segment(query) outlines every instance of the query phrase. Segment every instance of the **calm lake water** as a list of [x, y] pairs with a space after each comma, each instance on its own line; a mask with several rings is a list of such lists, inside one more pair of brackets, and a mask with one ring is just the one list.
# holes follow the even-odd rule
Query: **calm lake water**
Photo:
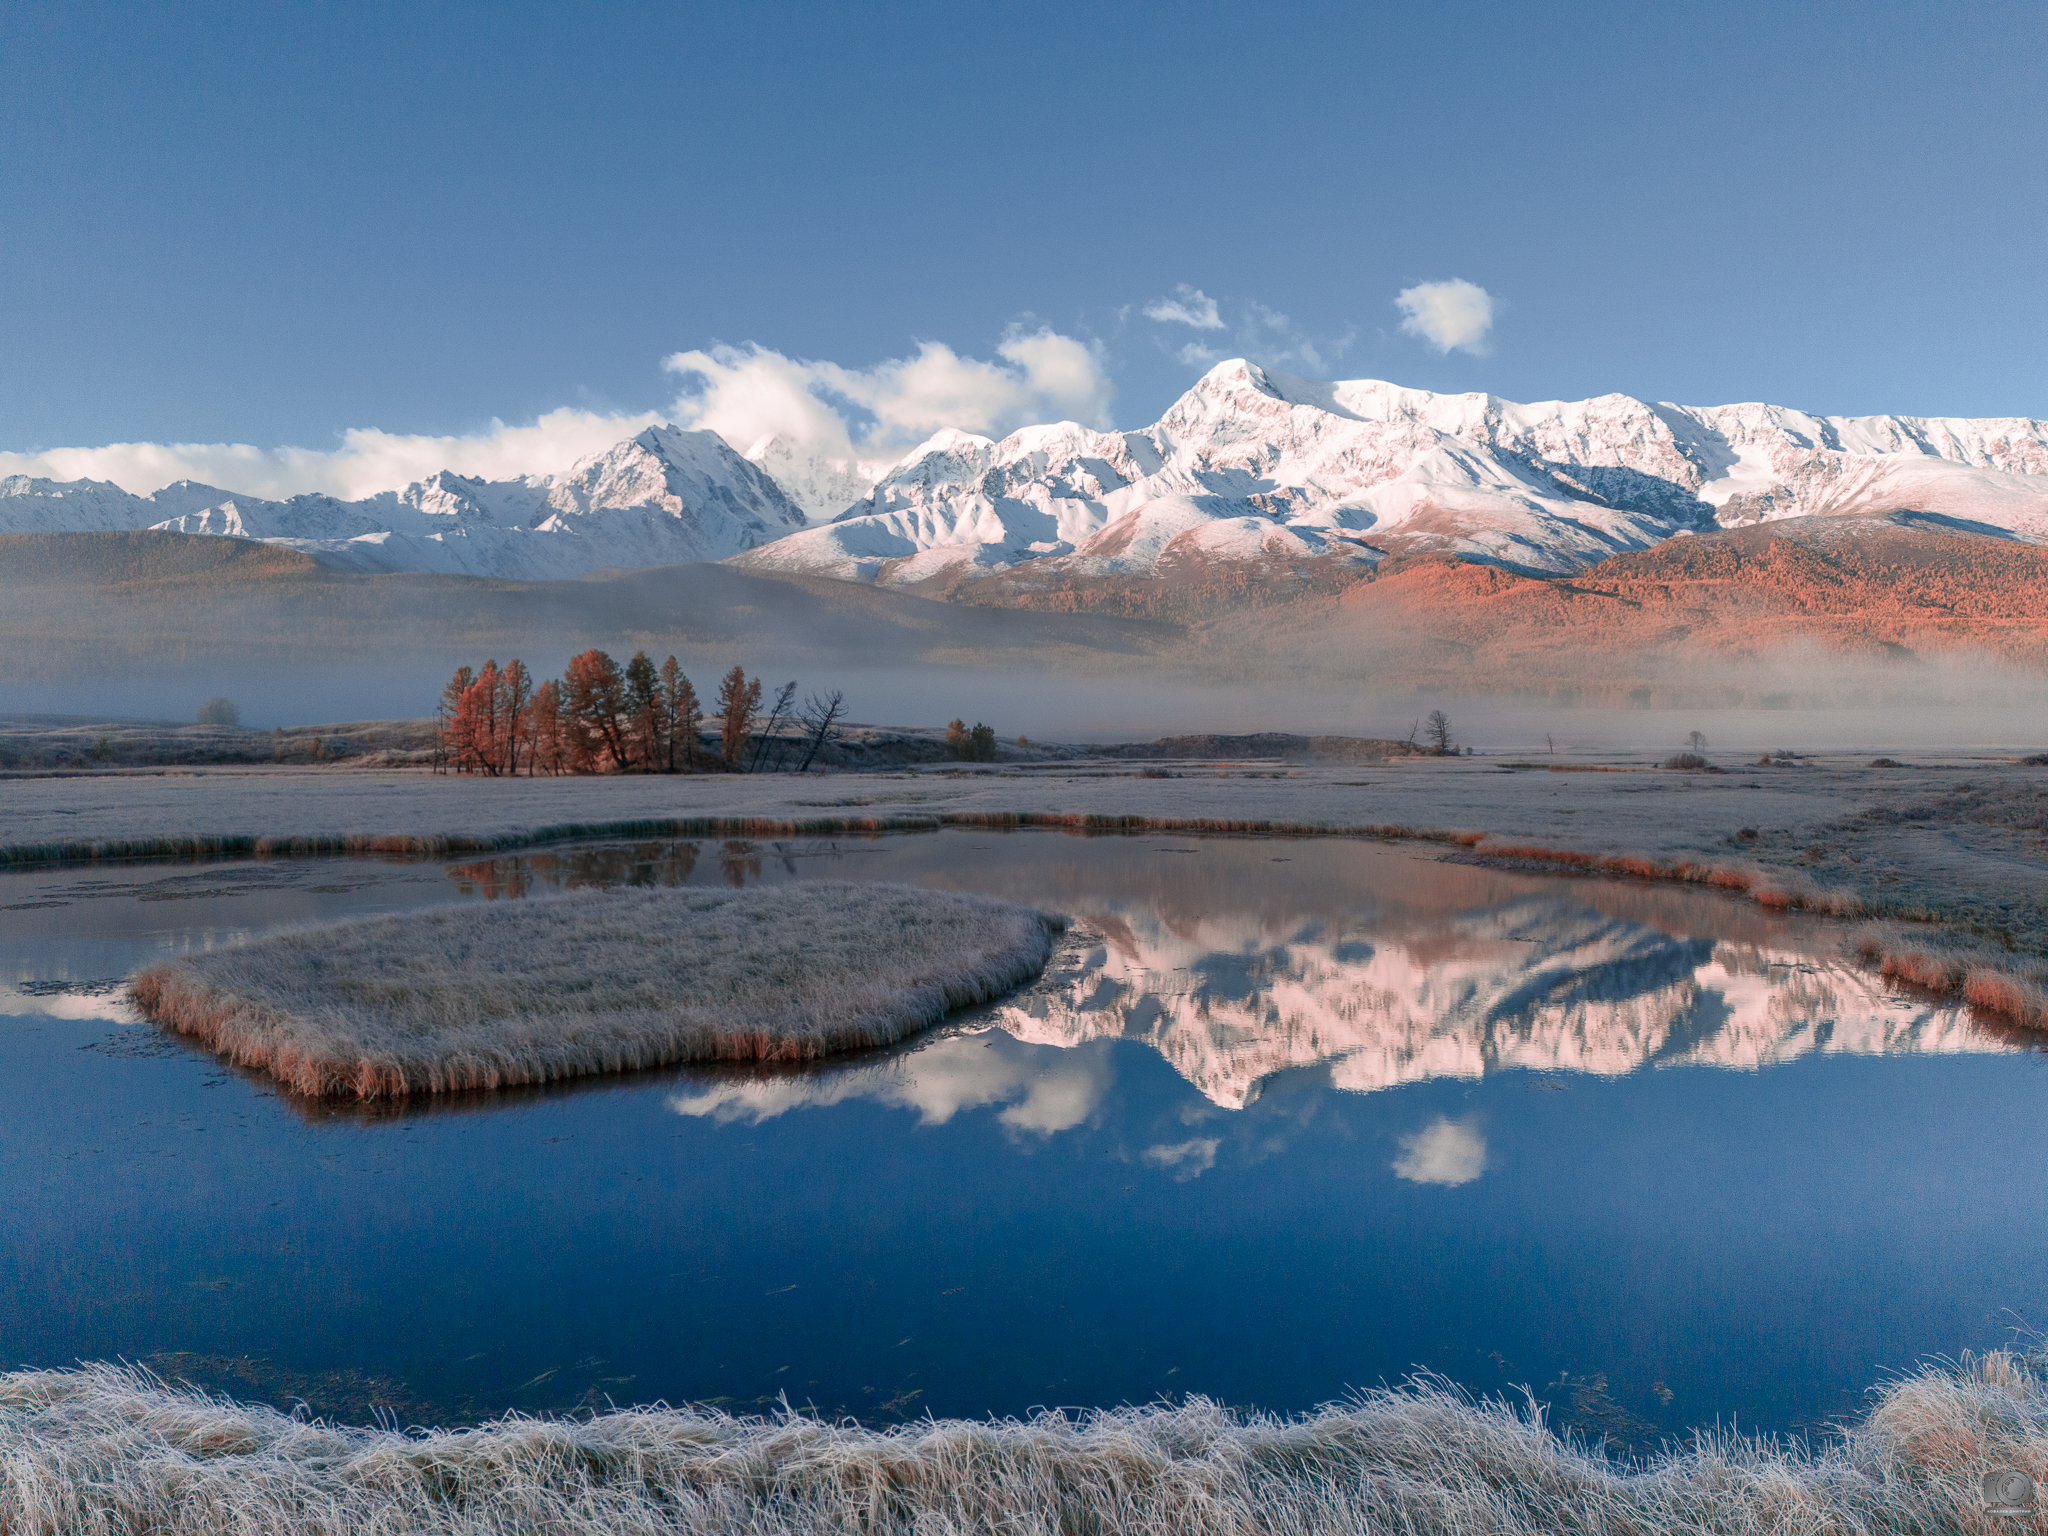
[[[45, 1366], [116, 1357], [281, 1405], [418, 1422], [661, 1399], [759, 1410], [781, 1399], [873, 1421], [1206, 1396], [1293, 1411], [1426, 1368], [1487, 1392], [1527, 1386], [1565, 1422], [1635, 1447], [1712, 1420], [1782, 1431], [1852, 1415], [1883, 1374], [2048, 1323], [2048, 1058], [1839, 963], [1819, 926], [1700, 892], [1504, 873], [1366, 841], [948, 832], [860, 841], [603, 844], [455, 864], [345, 860], [105, 866], [0, 876], [0, 1363]], [[595, 884], [768, 884], [817, 878], [893, 880], [1004, 895], [1070, 914], [1078, 924], [1041, 983], [898, 1050], [807, 1071], [678, 1070], [380, 1113], [300, 1102], [135, 1018], [118, 985], [147, 962], [286, 923]]]

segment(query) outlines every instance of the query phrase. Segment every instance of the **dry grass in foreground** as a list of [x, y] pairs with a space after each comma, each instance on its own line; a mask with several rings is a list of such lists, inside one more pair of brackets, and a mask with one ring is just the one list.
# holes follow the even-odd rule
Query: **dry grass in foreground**
[[132, 983], [135, 1002], [154, 1021], [194, 1036], [239, 1064], [267, 1071], [299, 1093], [373, 1098], [529, 1084], [699, 1060], [794, 1060], [894, 1042], [963, 1007], [996, 997], [1041, 972], [1064, 920], [1000, 900], [893, 885], [823, 882], [735, 891], [607, 891], [511, 902], [472, 903], [288, 930], [145, 970]]
[[1618, 1464], [1550, 1433], [1537, 1410], [1478, 1400], [1427, 1377], [1293, 1419], [1236, 1414], [1207, 1401], [1017, 1420], [931, 1421], [880, 1431], [788, 1414], [767, 1420], [656, 1406], [571, 1421], [508, 1417], [469, 1430], [401, 1432], [309, 1422], [165, 1384], [141, 1372], [107, 1366], [0, 1374], [0, 1528], [16, 1536], [149, 1531], [154, 1536], [368, 1536], [373, 1533], [826, 1533], [1291, 1533], [1628, 1533], [2040, 1531], [2040, 1521], [1986, 1515], [1979, 1497], [1983, 1473], [2004, 1467], [2048, 1482], [2048, 1394], [2017, 1358], [1997, 1352], [1953, 1371], [1929, 1369], [1882, 1387], [1868, 1416], [1819, 1449], [1713, 1431], [1641, 1465]]

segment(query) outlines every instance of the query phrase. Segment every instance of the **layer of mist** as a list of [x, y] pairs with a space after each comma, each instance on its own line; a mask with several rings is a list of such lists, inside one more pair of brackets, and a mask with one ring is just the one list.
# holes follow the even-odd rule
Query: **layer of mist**
[[845, 690], [851, 721], [920, 727], [986, 719], [1004, 740], [1127, 741], [1191, 732], [1332, 734], [1405, 739], [1434, 708], [1450, 713], [1458, 743], [1486, 752], [1674, 749], [1695, 729], [1726, 753], [1780, 750], [2039, 750], [2048, 714], [2048, 673], [2015, 658], [2011, 643], [1924, 648], [1876, 641], [1853, 649], [1782, 626], [1760, 628], [1751, 647], [1691, 646], [1676, 625], [1656, 644], [1578, 642], [1541, 633], [1483, 636], [1451, 599], [1401, 610], [1329, 598], [1179, 621], [954, 604], [852, 583], [765, 577], [699, 564], [538, 584], [429, 576], [365, 576], [328, 570], [298, 554], [245, 541], [117, 534], [0, 538], [0, 713], [189, 720], [206, 697], [234, 699], [244, 724], [263, 728], [426, 716], [455, 667], [518, 657], [546, 678], [584, 648], [677, 657], [704, 695], [733, 664], [770, 681]]

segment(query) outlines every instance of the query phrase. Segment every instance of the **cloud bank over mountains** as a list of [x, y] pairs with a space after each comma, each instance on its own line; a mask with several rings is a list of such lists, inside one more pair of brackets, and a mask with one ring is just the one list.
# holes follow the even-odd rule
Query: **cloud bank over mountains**
[[396, 434], [373, 428], [348, 428], [338, 449], [325, 451], [295, 447], [264, 448], [232, 443], [126, 443], [25, 452], [0, 452], [0, 477], [20, 475], [57, 481], [92, 480], [108, 482], [132, 494], [145, 496], [180, 481], [192, 481], [242, 495], [278, 501], [306, 493], [350, 501], [402, 489], [444, 471], [493, 482], [551, 473], [606, 450], [663, 421], [663, 413], [610, 414], [565, 407], [545, 413], [529, 425], [509, 426], [495, 419], [485, 431], [466, 435]]
[[976, 359], [935, 340], [920, 342], [914, 354], [861, 368], [791, 357], [758, 345], [677, 351], [662, 363], [685, 387], [666, 410], [614, 414], [564, 406], [517, 427], [494, 419], [482, 432], [458, 435], [400, 434], [373, 428], [348, 428], [334, 450], [224, 443], [127, 443], [0, 453], [0, 476], [105, 481], [140, 497], [185, 480], [268, 501], [317, 494], [348, 502], [402, 490], [444, 471], [489, 483], [556, 474], [661, 423], [716, 432], [739, 452], [762, 462], [780, 447], [784, 463], [834, 464], [860, 482], [851, 495], [815, 515], [830, 515], [858, 496], [906, 451], [945, 427], [999, 436], [1042, 420], [1066, 419], [1106, 428], [1115, 391], [1101, 346], [1042, 327], [1009, 327], [991, 360]]
[[1044, 420], [1068, 420], [1107, 429], [1115, 392], [1101, 347], [1050, 329], [1011, 325], [991, 362], [963, 355], [937, 341], [921, 341], [915, 354], [856, 370], [826, 361], [793, 358], [757, 344], [677, 352], [662, 365], [687, 383], [673, 410], [679, 425], [714, 432], [777, 478], [813, 520], [831, 517], [862, 496], [908, 451], [945, 429], [999, 437]]
[[679, 352], [664, 359], [663, 368], [693, 382], [695, 390], [677, 401], [678, 426], [716, 431], [744, 453], [762, 437], [774, 435], [851, 453], [895, 449], [899, 454], [946, 428], [998, 436], [1047, 419], [1069, 419], [1107, 429], [1114, 392], [1100, 349], [1042, 326], [1034, 332], [1012, 325], [997, 348], [998, 362], [963, 356], [939, 341], [921, 341], [915, 355], [853, 370], [831, 362], [794, 359], [756, 344]]

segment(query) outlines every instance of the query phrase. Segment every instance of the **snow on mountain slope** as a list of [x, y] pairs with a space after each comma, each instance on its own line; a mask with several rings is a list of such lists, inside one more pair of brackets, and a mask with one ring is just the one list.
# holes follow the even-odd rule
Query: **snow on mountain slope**
[[1764, 404], [1695, 409], [1620, 397], [1523, 405], [1480, 394], [1445, 396], [1368, 380], [1326, 384], [1229, 361], [1210, 371], [1151, 428], [1111, 434], [1064, 423], [1025, 429], [999, 441], [945, 432], [913, 451], [838, 519], [737, 556], [749, 568], [914, 584], [1045, 560], [1072, 574], [1162, 575], [1178, 562], [1335, 558], [1368, 563], [1399, 553], [1454, 553], [1532, 572], [1563, 574], [1679, 534], [1774, 517], [1924, 510], [2048, 544], [2048, 423], [1819, 417]]
[[183, 481], [141, 498], [99, 481], [54, 482], [18, 476], [0, 480], [0, 532], [162, 530], [259, 539], [301, 549], [331, 564], [363, 570], [420, 571], [525, 579], [574, 577], [598, 570], [720, 559], [805, 526], [804, 514], [762, 469], [742, 458], [715, 434], [654, 427], [557, 475], [489, 483], [443, 471], [404, 489], [349, 502], [311, 495], [273, 503]]
[[872, 460], [827, 456], [772, 434], [762, 438], [746, 450], [744, 457], [764, 470], [813, 522], [832, 519], [867, 496], [875, 484], [897, 464], [893, 457]]

